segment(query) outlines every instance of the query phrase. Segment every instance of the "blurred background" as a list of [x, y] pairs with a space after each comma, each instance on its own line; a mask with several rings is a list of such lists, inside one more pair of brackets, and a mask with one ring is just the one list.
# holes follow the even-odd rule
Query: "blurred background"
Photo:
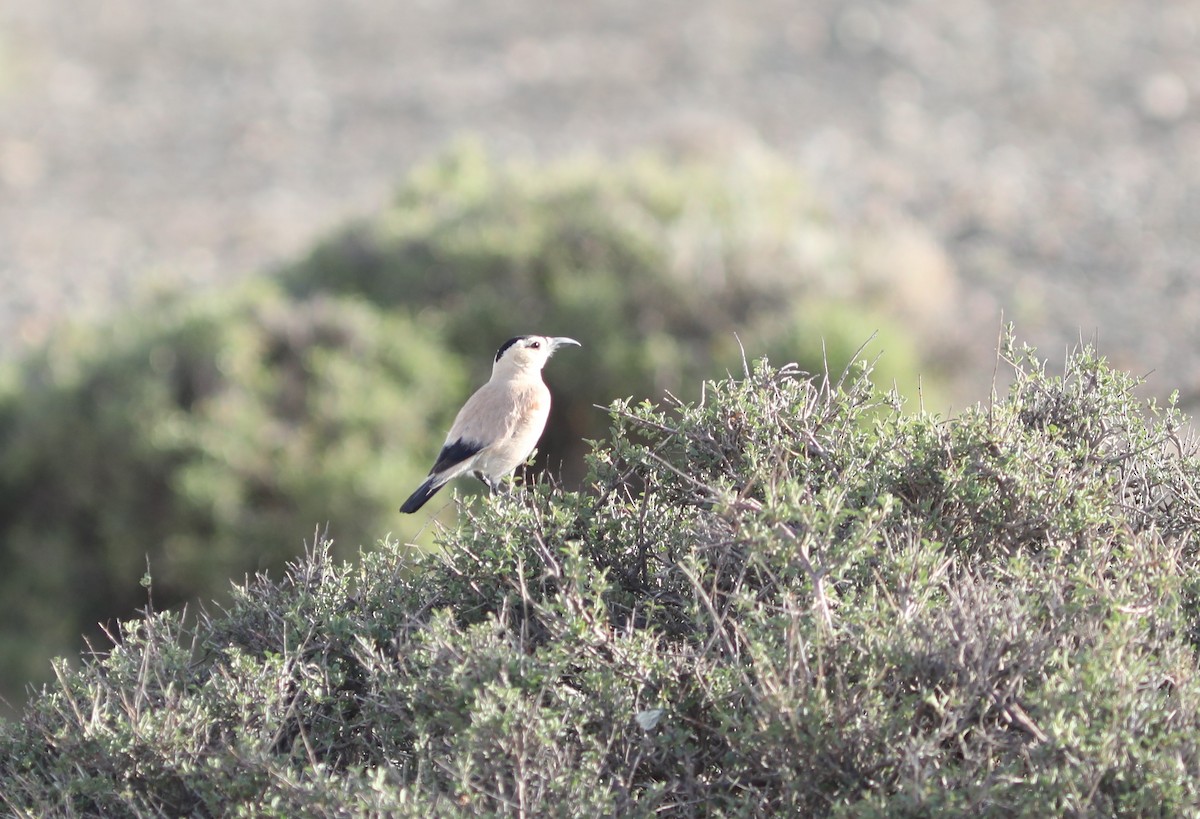
[[483, 377], [496, 344], [520, 331], [573, 335], [586, 345], [546, 371], [560, 399], [540, 460], [575, 483], [583, 477], [584, 437], [604, 437], [605, 419], [592, 403], [698, 393], [698, 381], [740, 366], [735, 332], [751, 355], [839, 368], [874, 331], [880, 382], [941, 413], [988, 398], [1001, 315], [1051, 358], [1084, 338], [1120, 367], [1149, 376], [1147, 396], [1179, 391], [1188, 410], [1200, 399], [1200, 275], [1200, 2], [865, 0], [540, 3], [529, 0], [343, 0], [160, 0], [18, 0], [0, 5], [0, 669], [0, 693], [15, 704], [50, 673], [49, 656], [78, 652], [84, 632], [103, 648], [96, 623], [129, 616], [151, 596], [158, 607], [214, 598], [248, 571], [276, 569], [326, 526], [348, 558], [389, 533], [417, 541], [430, 535], [393, 510], [425, 471], [460, 400]]

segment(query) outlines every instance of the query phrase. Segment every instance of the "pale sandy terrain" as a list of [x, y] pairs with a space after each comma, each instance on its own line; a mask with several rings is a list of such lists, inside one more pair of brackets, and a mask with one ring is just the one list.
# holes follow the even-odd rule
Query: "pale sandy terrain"
[[681, 0], [557, 3], [522, 0], [426, 0], [414, 2], [286, 0], [10, 0], [0, 5], [0, 341], [9, 351], [42, 338], [63, 318], [102, 315], [151, 287], [180, 282], [202, 289], [260, 273], [355, 215], [383, 204], [405, 169], [463, 133], [477, 134], [499, 153], [552, 157], [587, 149], [618, 153], [634, 146], [684, 140], [715, 148], [757, 137], [808, 169], [839, 218], [867, 224], [908, 221], [944, 245], [962, 282], [961, 311], [970, 345], [986, 359], [1001, 306], [1026, 338], [1051, 349], [1097, 332], [1102, 349], [1124, 368], [1155, 371], [1151, 391], [1200, 388], [1200, 274], [1200, 2], [911, 0], [907, 2]]

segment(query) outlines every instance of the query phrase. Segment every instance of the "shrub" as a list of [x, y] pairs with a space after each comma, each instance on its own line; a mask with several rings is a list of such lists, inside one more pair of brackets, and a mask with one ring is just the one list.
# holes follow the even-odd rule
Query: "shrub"
[[279, 273], [291, 293], [350, 293], [398, 310], [438, 313], [452, 348], [472, 362], [502, 339], [527, 332], [574, 336], [585, 344], [581, 365], [550, 369], [558, 403], [544, 445], [574, 484], [584, 452], [578, 441], [599, 436], [593, 405], [606, 405], [615, 396], [657, 397], [667, 391], [686, 397], [712, 372], [741, 367], [738, 334], [748, 347], [819, 372], [827, 364], [840, 371], [871, 332], [880, 334], [872, 350], [886, 349], [877, 380], [889, 386], [894, 380], [914, 394], [919, 371], [932, 391], [953, 363], [953, 355], [936, 354], [949, 328], [943, 309], [956, 284], [935, 250], [921, 255], [905, 250], [923, 242], [912, 229], [858, 232], [833, 220], [796, 167], [766, 149], [746, 149], [724, 160], [643, 155], [617, 161], [579, 159], [536, 166], [492, 161], [475, 143], [465, 143], [411, 172], [389, 208], [378, 216], [340, 231], [317, 247], [308, 259]]
[[[430, 428], [445, 422], [447, 409], [465, 388], [457, 361], [441, 353], [431, 330], [351, 299], [320, 296], [294, 303], [265, 288], [238, 297], [162, 304], [141, 317], [65, 336], [19, 366], [0, 395], [0, 436], [7, 442], [0, 463], [0, 614], [8, 625], [0, 642], [0, 676], [9, 688], [43, 675], [51, 655], [76, 651], [77, 635], [119, 612], [131, 612], [147, 598], [135, 581], [151, 567], [159, 605], [221, 594], [232, 579], [271, 565], [280, 569], [315, 523], [325, 523], [349, 551], [398, 523], [390, 515], [404, 486], [416, 482], [428, 465], [417, 462]], [[38, 650], [29, 653], [29, 635], [37, 635]]]
[[261, 574], [189, 636], [170, 613], [127, 624], [111, 655], [70, 670], [0, 736], [0, 797], [15, 815], [632, 815], [1181, 815], [1200, 806], [1200, 682], [1196, 675], [1196, 453], [1174, 408], [1140, 407], [1130, 395], [1134, 382], [1085, 349], [1054, 377], [1027, 351], [1009, 351], [1017, 377], [1008, 396], [950, 419], [901, 413], [893, 396], [877, 392], [860, 366], [839, 384], [759, 363], [742, 377], [707, 383], [703, 403], [612, 405], [612, 433], [591, 450], [586, 490], [564, 491], [543, 480], [502, 497], [471, 499], [436, 551], [418, 556], [389, 540], [354, 564], [336, 562], [322, 543], [278, 581]]
[[879, 380], [912, 384], [925, 348], [888, 305], [926, 291], [935, 303], [946, 287], [911, 288], [900, 279], [937, 265], [898, 265], [881, 278], [878, 261], [896, 241], [881, 233], [858, 252], [858, 238], [829, 220], [794, 169], [766, 152], [748, 152], [729, 162], [640, 158], [622, 162], [576, 161], [535, 168], [493, 162], [465, 146], [413, 171], [392, 205], [378, 217], [338, 233], [304, 261], [280, 272], [276, 283], [228, 297], [151, 304], [100, 327], [67, 330], [18, 366], [0, 396], [0, 485], [0, 612], [12, 626], [0, 640], [0, 691], [12, 698], [26, 680], [44, 680], [50, 654], [75, 651], [77, 635], [145, 601], [137, 581], [150, 561], [158, 606], [219, 594], [228, 580], [294, 556], [303, 533], [326, 524], [345, 555], [389, 530], [409, 539], [416, 524], [394, 512], [436, 454], [444, 430], [470, 387], [487, 377], [491, 351], [506, 337], [529, 330], [578, 336], [586, 349], [547, 370], [556, 404], [539, 456], [574, 487], [583, 478], [584, 439], [603, 435], [603, 415], [593, 408], [617, 396], [646, 396], [697, 385], [702, 375], [739, 364], [735, 327], [750, 348], [799, 359], [814, 371], [849, 360], [860, 340], [879, 328], [887, 369]]

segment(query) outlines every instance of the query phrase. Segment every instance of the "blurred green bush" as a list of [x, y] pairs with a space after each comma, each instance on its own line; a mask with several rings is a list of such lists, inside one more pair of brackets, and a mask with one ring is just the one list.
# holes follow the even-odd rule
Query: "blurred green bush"
[[644, 155], [620, 161], [581, 159], [546, 165], [492, 162], [477, 143], [467, 141], [412, 173], [386, 211], [321, 243], [306, 261], [282, 271], [283, 284], [297, 296], [317, 292], [351, 293], [378, 305], [436, 316], [453, 348], [473, 362], [476, 379], [485, 379], [490, 360], [484, 353], [506, 337], [531, 332], [573, 336], [585, 344], [582, 354], [547, 370], [558, 403], [543, 448], [556, 453], [569, 478], [579, 478], [583, 439], [598, 434], [596, 406], [621, 396], [658, 397], [666, 390], [687, 398], [714, 372], [743, 369], [738, 338], [747, 348], [819, 373], [826, 364], [840, 372], [860, 345], [878, 331], [871, 350], [887, 350], [875, 373], [881, 384], [896, 382], [912, 394], [921, 361], [936, 393], [938, 370], [950, 358], [938, 346], [946, 327], [944, 311], [955, 290], [954, 279], [937, 252], [913, 253], [914, 231], [888, 228], [866, 235], [834, 222], [800, 173], [777, 155], [751, 146], [721, 161]]
[[263, 567], [279, 567], [319, 525], [353, 551], [396, 523], [385, 516], [400, 490], [424, 474], [423, 451], [430, 428], [445, 421], [447, 410], [465, 389], [462, 370], [430, 329], [348, 298], [287, 298], [265, 286], [237, 297], [171, 301], [104, 327], [72, 330], [9, 373], [0, 395], [0, 559], [5, 569], [0, 576], [0, 673], [9, 689], [47, 674], [49, 654], [74, 651], [80, 633], [147, 602], [138, 580], [151, 567], [155, 602], [163, 606], [225, 590], [231, 580]]
[[470, 142], [413, 171], [384, 212], [340, 231], [270, 279], [233, 295], [164, 299], [98, 327], [66, 329], [46, 347], [10, 369], [0, 390], [0, 617], [0, 686], [11, 698], [22, 681], [45, 679], [50, 654], [73, 653], [78, 633], [146, 602], [138, 581], [150, 563], [157, 606], [215, 596], [247, 571], [278, 566], [321, 526], [347, 554], [389, 532], [409, 540], [428, 519], [402, 518], [394, 510], [430, 464], [460, 400], [488, 374], [493, 349], [508, 336], [533, 331], [577, 337], [586, 347], [547, 368], [557, 404], [539, 456], [570, 485], [582, 478], [586, 439], [602, 435], [605, 416], [593, 406], [621, 397], [693, 396], [702, 378], [743, 367], [738, 345], [815, 370], [844, 367], [858, 345], [879, 329], [873, 348], [887, 350], [876, 373], [881, 384], [914, 385], [919, 362], [930, 362], [951, 280], [934, 254], [912, 253], [912, 232], [882, 231], [867, 237], [834, 223], [794, 168], [766, 151], [747, 150], [722, 161], [636, 157], [624, 161], [576, 160], [541, 166], [494, 162]]

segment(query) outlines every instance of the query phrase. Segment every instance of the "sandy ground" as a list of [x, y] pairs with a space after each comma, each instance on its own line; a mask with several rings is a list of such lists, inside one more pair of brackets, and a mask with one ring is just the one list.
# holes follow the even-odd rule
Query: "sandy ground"
[[340, 1], [300, 0], [11, 0], [0, 5], [0, 344], [10, 351], [43, 338], [64, 318], [100, 316], [148, 289], [181, 282], [200, 289], [258, 274], [351, 217], [380, 207], [406, 169], [462, 134], [476, 134], [499, 153], [551, 157], [592, 149], [615, 154], [641, 145], [683, 140], [716, 147], [747, 138], [762, 139], [807, 169], [839, 218], [867, 225], [900, 221], [918, 225], [947, 249], [963, 286], [960, 309], [970, 342], [987, 358], [1002, 308], [1025, 338], [1052, 350], [1093, 334], [1118, 365], [1152, 375], [1152, 392], [1200, 392], [1200, 275], [1200, 2], [1105, 0], [965, 0], [851, 1], [618, 0], [586, 4], [499, 0]]

